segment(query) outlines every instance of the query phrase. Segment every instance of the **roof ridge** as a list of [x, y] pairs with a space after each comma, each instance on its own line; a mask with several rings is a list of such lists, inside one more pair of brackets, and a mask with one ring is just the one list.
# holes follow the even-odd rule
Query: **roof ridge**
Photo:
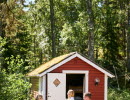
[[[67, 54], [66, 54], [56, 57], [45, 63], [40, 65], [40, 66], [35, 69], [27, 74], [29, 76], [40, 76], [38, 75], [44, 72], [46, 73], [47, 70], [51, 70], [51, 68], [54, 69], [51, 67], [56, 66], [60, 66], [57, 64], [61, 63], [64, 64], [62, 63], [65, 59], [66, 61], [64, 62], [68, 61], [67, 58], [69, 59], [73, 59], [73, 58], [77, 57], [89, 64], [100, 71], [104, 73], [108, 73], [108, 77], [109, 75], [113, 75], [111, 76], [114, 77], [114, 74], [110, 72], [110, 71], [105, 68], [101, 66], [97, 63], [94, 61], [93, 61], [85, 56], [77, 52], [71, 52]], [[74, 55], [76, 56], [73, 56]]]

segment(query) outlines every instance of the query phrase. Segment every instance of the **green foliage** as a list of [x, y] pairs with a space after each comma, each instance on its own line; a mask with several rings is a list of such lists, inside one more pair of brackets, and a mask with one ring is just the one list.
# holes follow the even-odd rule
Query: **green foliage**
[[12, 74], [13, 73], [25, 73], [29, 68], [29, 66], [24, 66], [24, 60], [20, 57], [22, 56], [18, 55], [15, 57], [13, 55], [10, 57], [8, 57], [4, 60], [7, 62], [8, 70], [7, 68], [8, 72], [8, 73]]
[[[124, 81], [123, 85], [121, 84], [121, 88], [123, 86], [125, 85], [125, 81], [120, 78], [124, 76], [127, 71], [126, 66], [126, 51], [127, 25], [126, 23], [128, 19], [127, 18], [127, 10], [128, 6], [126, 0], [122, 1], [123, 0], [93, 0], [92, 2], [92, 6], [94, 22], [94, 47], [95, 61], [100, 64], [107, 69], [114, 73], [115, 73], [113, 66], [114, 66], [117, 72], [117, 76], [121, 79], [119, 83], [121, 83]], [[89, 20], [89, 15], [87, 12], [86, 1], [84, 0], [54, 0], [54, 20], [55, 18], [54, 33], [56, 34], [55, 38], [56, 48], [56, 56], [61, 55], [67, 53], [76, 51], [81, 53], [86, 56], [87, 56], [89, 49], [88, 47], [90, 35], [91, 28], [89, 24], [90, 18]], [[40, 63], [45, 62], [51, 59], [52, 45], [52, 39], [50, 19], [50, 5], [49, 1], [43, 0], [38, 0], [34, 3], [36, 4], [31, 4], [27, 16], [28, 19], [27, 24], [29, 32], [33, 35], [32, 42], [33, 42], [32, 49], [32, 55], [29, 55], [30, 58], [32, 62], [32, 66], [33, 66], [37, 67]], [[115, 79], [112, 83], [116, 83]]]
[[0, 35], [0, 67], [1, 69], [4, 59], [2, 56], [2, 54], [5, 50], [6, 49], [2, 47], [6, 44], [6, 39], [3, 39]]
[[[28, 12], [23, 10], [24, 4], [24, 0], [2, 0], [0, 3], [0, 71], [0, 100], [23, 100], [28, 99], [28, 92], [30, 85], [27, 78], [25, 78], [25, 74], [37, 67], [41, 64], [51, 59], [52, 47], [51, 20], [50, 22], [50, 2], [46, 0], [35, 0], [35, 4], [31, 4], [27, 5], [29, 8]], [[95, 61], [99, 63], [104, 67], [108, 69], [114, 73], [113, 66], [115, 67], [119, 81], [120, 87], [123, 88], [129, 87], [129, 80], [126, 81], [125, 76], [127, 72], [126, 65], [126, 60], [127, 53], [126, 51], [127, 25], [126, 23], [128, 19], [127, 13], [128, 7], [127, 0], [92, 0], [92, 6], [94, 22], [95, 23], [94, 28], [94, 45]], [[89, 17], [87, 12], [86, 1], [84, 0], [54, 0], [54, 23], [55, 21], [54, 29], [55, 36], [56, 52], [56, 56], [75, 51], [77, 51], [87, 56], [88, 50], [89, 50], [88, 46], [89, 40], [88, 41], [89, 35], [89, 31], [91, 31], [89, 23]], [[126, 89], [121, 91], [110, 89], [109, 92], [109, 100], [121, 100], [125, 98], [129, 100], [129, 94]], [[110, 84], [116, 87], [117, 82], [112, 80]]]
[[25, 67], [22, 65], [24, 64], [23, 59], [20, 58], [20, 56], [17, 56], [15, 59], [14, 56], [10, 56], [12, 57], [6, 59], [8, 66], [8, 72], [2, 68], [2, 70], [0, 67], [0, 100], [29, 100], [29, 89], [31, 86], [30, 82], [29, 84], [29, 79], [23, 74], [25, 70]]
[[110, 88], [108, 91], [108, 100], [129, 100], [130, 98], [130, 91], [129, 93], [130, 90], [125, 90], [121, 89], [123, 90], [113, 89]]
[[30, 86], [29, 80], [30, 79], [26, 78], [25, 73], [27, 73], [29, 69], [29, 63], [27, 56], [31, 43], [30, 44], [31, 38], [30, 34], [28, 34], [27, 29], [25, 22], [26, 18], [25, 15], [26, 15], [24, 11], [21, 9], [23, 9], [22, 0], [5, 0], [4, 2], [0, 2], [0, 100], [29, 100], [29, 98], [30, 92], [29, 94]]
[[20, 73], [18, 74], [13, 73], [15, 74], [9, 74], [4, 71], [6, 70], [1, 70], [0, 73], [0, 100], [29, 100], [29, 89], [31, 85], [30, 85], [29, 81], [26, 77], [26, 76]]

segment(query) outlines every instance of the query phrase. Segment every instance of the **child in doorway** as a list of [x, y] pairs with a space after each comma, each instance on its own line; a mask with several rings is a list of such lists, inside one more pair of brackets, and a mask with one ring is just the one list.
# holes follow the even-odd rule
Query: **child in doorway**
[[74, 91], [73, 90], [69, 90], [67, 94], [68, 95], [68, 99], [66, 100], [74, 100]]

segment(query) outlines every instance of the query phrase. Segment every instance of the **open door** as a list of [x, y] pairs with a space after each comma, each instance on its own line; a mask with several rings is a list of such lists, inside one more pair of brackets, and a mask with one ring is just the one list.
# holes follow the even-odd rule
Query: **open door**
[[66, 74], [62, 73], [48, 73], [48, 77], [47, 81], [48, 79], [47, 87], [48, 91], [47, 92], [47, 100], [65, 100], [66, 98]]
[[[78, 100], [83, 100], [83, 96], [84, 90], [83, 92], [84, 88], [84, 82], [83, 84], [84, 80], [85, 74], [67, 74], [66, 77], [66, 91], [67, 89], [66, 93], [67, 94], [67, 91], [70, 89], [74, 90], [75, 94], [75, 99]], [[67, 97], [67, 95], [65, 96]]]

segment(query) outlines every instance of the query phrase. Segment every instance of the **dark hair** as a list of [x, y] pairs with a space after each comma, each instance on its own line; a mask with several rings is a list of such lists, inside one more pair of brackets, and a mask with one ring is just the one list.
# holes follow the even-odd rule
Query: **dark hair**
[[40, 96], [42, 98], [44, 97], [41, 95], [37, 95], [36, 99], [34, 100], [39, 100]]
[[88, 93], [84, 93], [84, 97], [89, 97], [91, 99], [92, 94], [89, 92]]

